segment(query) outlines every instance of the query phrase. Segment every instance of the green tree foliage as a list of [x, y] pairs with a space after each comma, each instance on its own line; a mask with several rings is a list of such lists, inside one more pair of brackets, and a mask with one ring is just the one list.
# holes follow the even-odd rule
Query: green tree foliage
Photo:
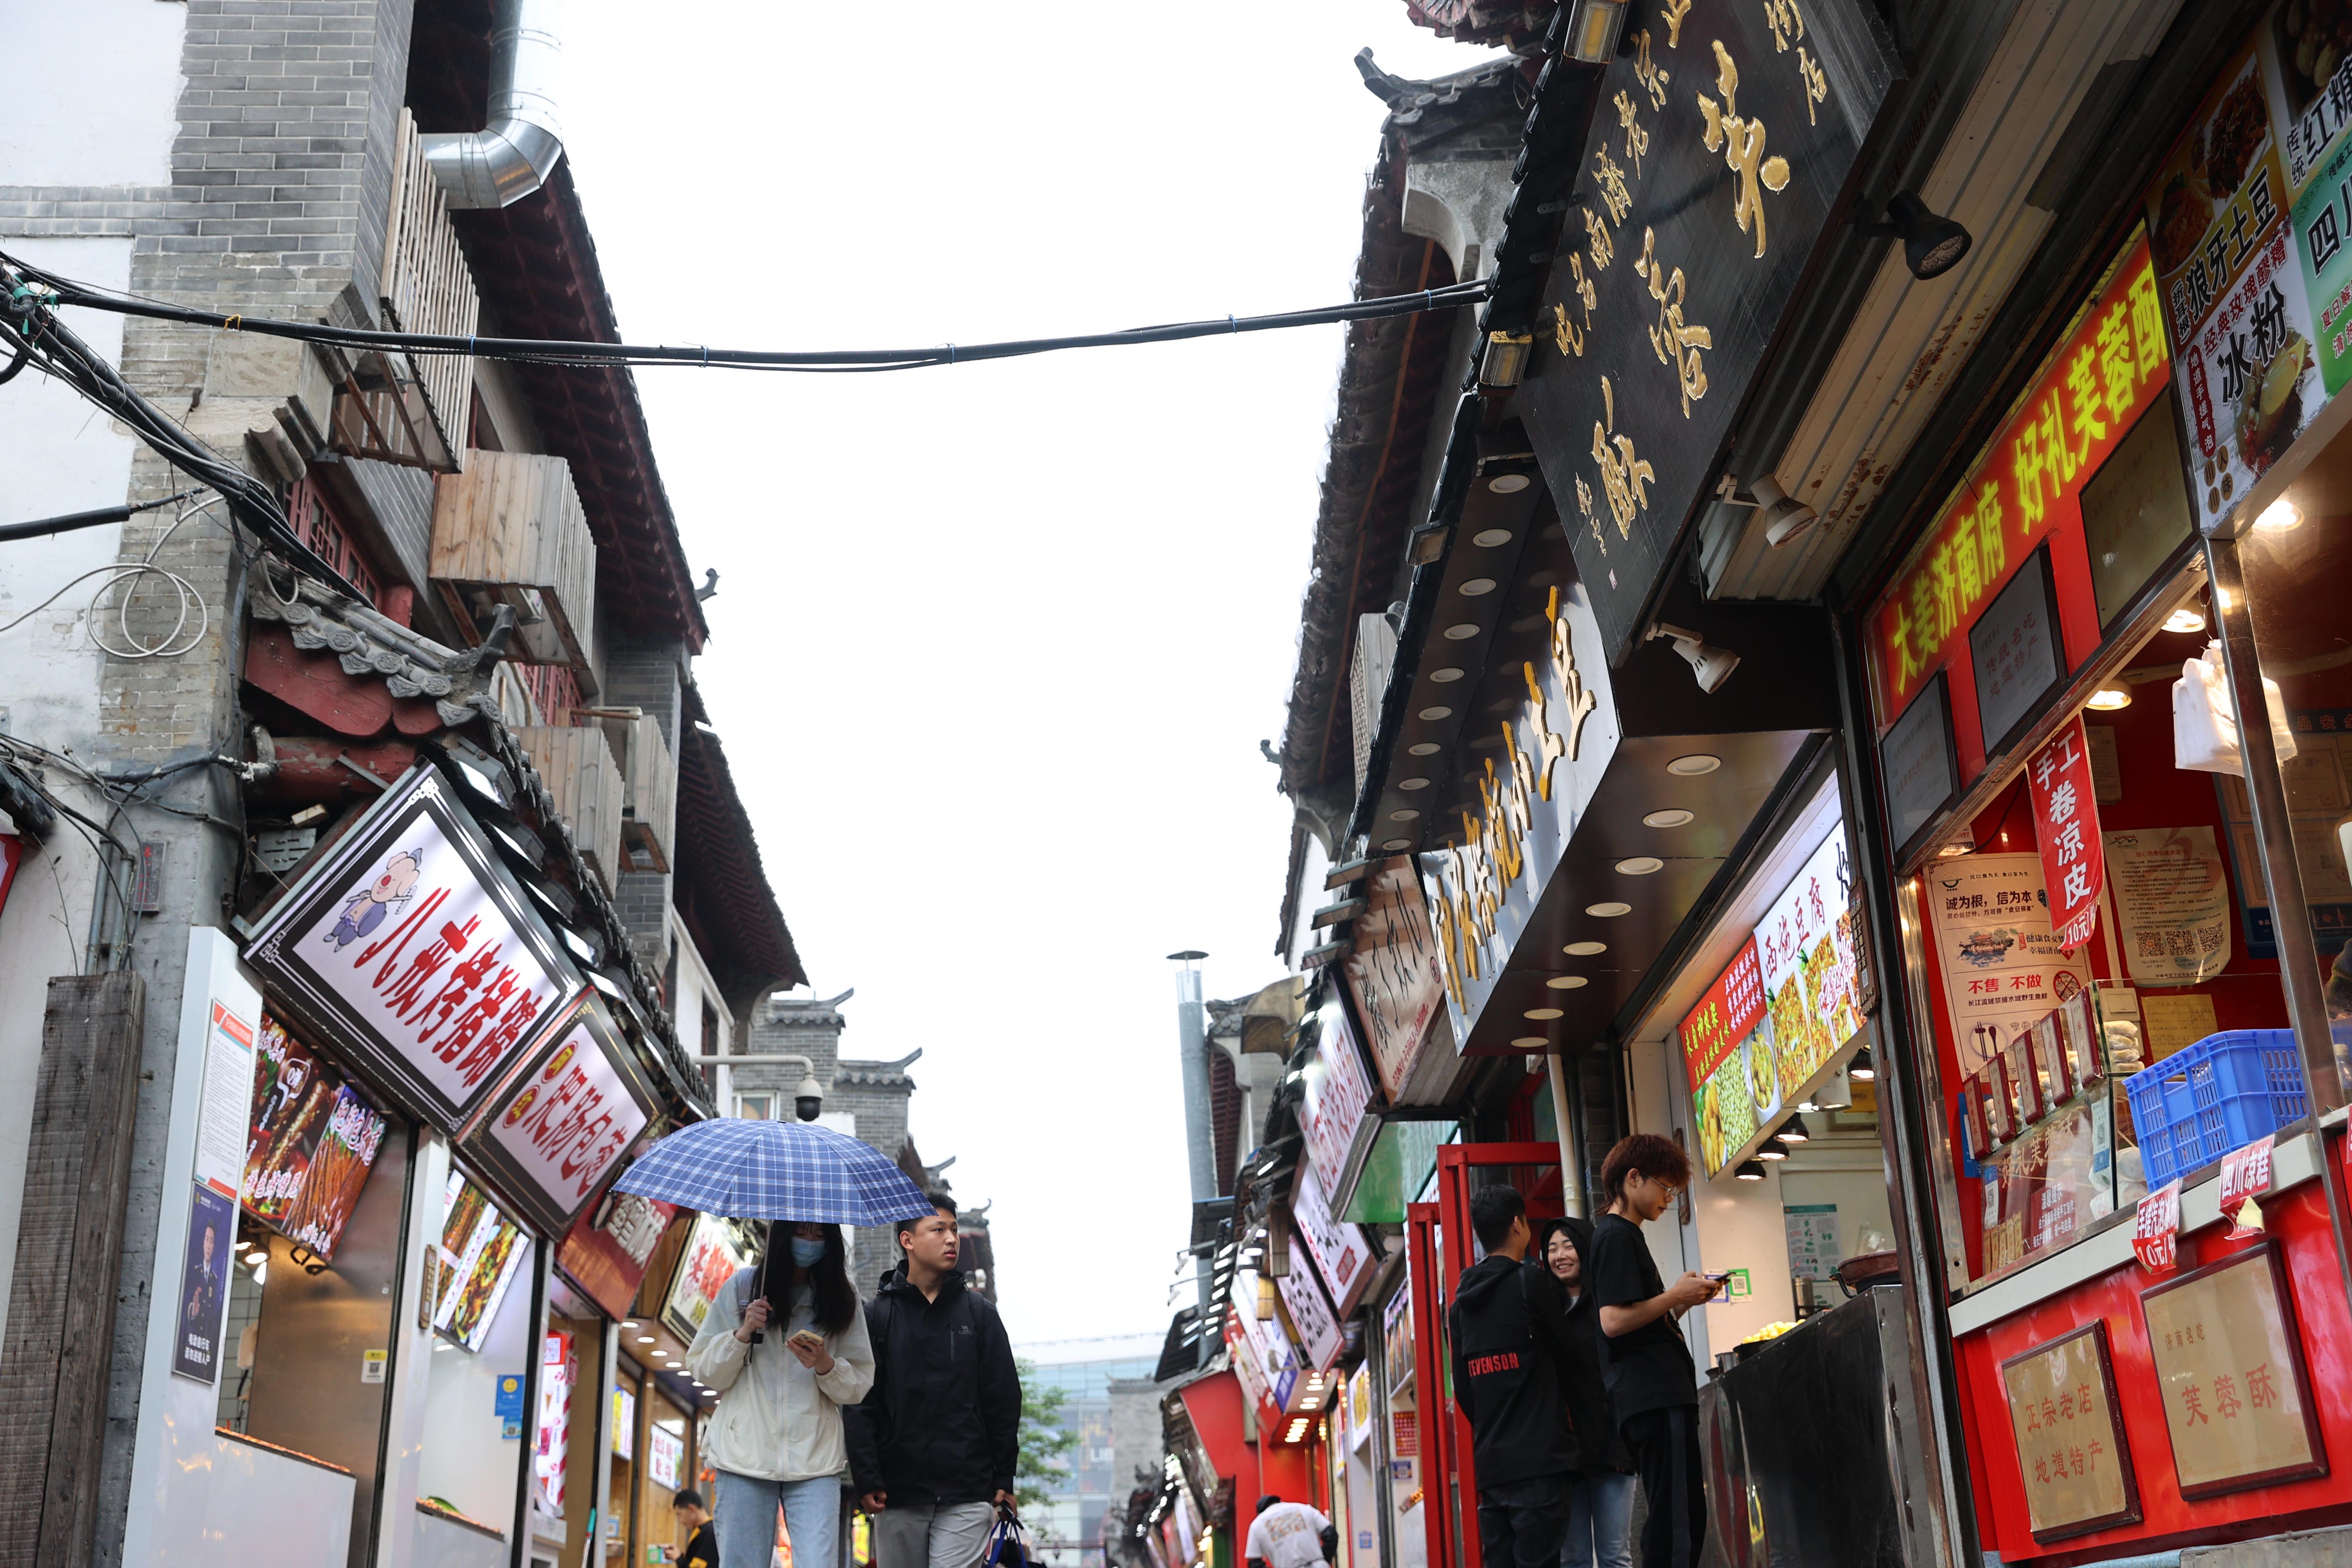
[[1015, 1362], [1023, 1391], [1021, 1419], [1018, 1434], [1015, 1495], [1024, 1510], [1042, 1508], [1048, 1502], [1051, 1491], [1066, 1481], [1069, 1471], [1065, 1458], [1076, 1443], [1076, 1436], [1063, 1426], [1062, 1411], [1067, 1396], [1062, 1388], [1042, 1383], [1035, 1363], [1024, 1360]]

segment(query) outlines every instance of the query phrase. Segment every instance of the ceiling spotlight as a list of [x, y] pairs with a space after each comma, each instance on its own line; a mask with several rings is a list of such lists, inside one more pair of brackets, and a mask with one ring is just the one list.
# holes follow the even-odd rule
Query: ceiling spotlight
[[2282, 497], [2269, 505], [2256, 518], [2253, 525], [2255, 529], [2267, 531], [2284, 531], [2297, 527], [2304, 519], [2300, 510]]
[[1538, 1021], [1547, 1021], [1563, 1016], [1562, 1009], [1555, 1007], [1538, 1007], [1523, 1011], [1523, 1016], [1530, 1020]]
[[2171, 613], [2161, 626], [2161, 630], [2170, 633], [2192, 633], [2205, 630], [2207, 624], [2205, 616], [2193, 606], [2184, 605]]
[[1453, 710], [1449, 707], [1442, 706], [1432, 706], [1420, 710], [1417, 717], [1424, 721], [1433, 722], [1440, 721], [1452, 716]]
[[1675, 652], [1691, 665], [1701, 691], [1710, 694], [1719, 689], [1741, 660], [1739, 655], [1706, 644], [1700, 633], [1661, 622], [1651, 626], [1644, 641], [1664, 637], [1671, 638]]
[[1382, 847], [1385, 851], [1395, 852], [1406, 850], [1412, 847], [1412, 840], [1407, 838], [1393, 838], [1383, 842]]
[[1786, 1142], [1776, 1135], [1766, 1139], [1757, 1151], [1757, 1159], [1767, 1161], [1782, 1161], [1789, 1158], [1791, 1152]]
[[1966, 228], [1956, 221], [1932, 213], [1915, 192], [1904, 189], [1888, 199], [1884, 223], [1864, 223], [1859, 226], [1867, 235], [1902, 239], [1907, 266], [1916, 280], [1929, 280], [1951, 269], [1968, 252], [1973, 240]]
[[2120, 684], [2100, 687], [2085, 702], [2085, 708], [2099, 711], [2113, 711], [2130, 706], [2133, 700], [2128, 689]]
[[[1483, 530], [1471, 537], [1471, 543], [1483, 548], [1495, 548], [1510, 542], [1513, 537], [1511, 531], [1500, 528]], [[1524, 476], [1504, 475], [1490, 483], [1490, 489], [1500, 490], [1503, 479], [1517, 478], [1524, 479]], [[1525, 485], [1516, 485], [1511, 489], [1523, 489]]]
[[1550, 1042], [1546, 1037], [1538, 1035], [1514, 1037], [1510, 1042], [1514, 1047], [1528, 1049], [1537, 1049], [1549, 1047]]
[[1870, 1049], [1865, 1046], [1857, 1051], [1847, 1067], [1846, 1076], [1853, 1079], [1865, 1081], [1874, 1080], [1876, 1074], [1874, 1064]]
[[1615, 55], [1630, 0], [1573, 0], [1573, 13], [1567, 34], [1567, 53], [1580, 63], [1604, 65]]
[[1615, 918], [1630, 913], [1631, 904], [1616, 900], [1608, 900], [1588, 906], [1585, 911], [1588, 915], [1597, 918]]
[[1699, 776], [1717, 771], [1721, 765], [1721, 758], [1711, 754], [1695, 753], [1675, 758], [1666, 764], [1666, 772], [1676, 776]]
[[1620, 874], [1635, 876], [1653, 874], [1663, 868], [1664, 862], [1661, 858], [1652, 856], [1637, 856], [1622, 859], [1614, 864], [1614, 869]]
[[1546, 980], [1547, 988], [1563, 990], [1582, 988], [1590, 984], [1588, 978], [1580, 975], [1553, 975]]
[[1589, 956], [1598, 954], [1606, 951], [1607, 943], [1597, 941], [1583, 941], [1568, 944], [1562, 949], [1565, 954], [1572, 956]]
[[1735, 1170], [1736, 1178], [1742, 1181], [1759, 1182], [1766, 1180], [1767, 1173], [1765, 1168], [1758, 1160], [1750, 1159], [1740, 1163]]
[[1778, 548], [1809, 531], [1819, 519], [1812, 508], [1787, 495], [1774, 476], [1767, 474], [1756, 477], [1750, 483], [1750, 496], [1739, 496], [1732, 480], [1724, 481], [1728, 493], [1717, 492], [1726, 504], [1757, 509], [1769, 547]]
[[1687, 809], [1676, 808], [1664, 808], [1648, 813], [1642, 819], [1643, 825], [1657, 828], [1672, 828], [1687, 825], [1694, 820], [1695, 814]]
[[1786, 1144], [1796, 1144], [1810, 1142], [1810, 1134], [1801, 1115], [1792, 1115], [1779, 1131], [1780, 1141]]

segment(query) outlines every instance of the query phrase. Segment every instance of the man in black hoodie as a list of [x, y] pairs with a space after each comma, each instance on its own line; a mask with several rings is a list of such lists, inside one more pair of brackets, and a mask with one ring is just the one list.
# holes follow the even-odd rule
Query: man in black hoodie
[[1549, 1277], [1527, 1257], [1532, 1239], [1522, 1195], [1509, 1185], [1490, 1185], [1472, 1194], [1471, 1225], [1487, 1256], [1464, 1274], [1448, 1321], [1455, 1398], [1472, 1430], [1482, 1557], [1488, 1568], [1558, 1568], [1578, 1452], [1564, 1395], [1570, 1350], [1560, 1293]]
[[945, 1193], [931, 1193], [932, 1215], [902, 1223], [898, 1238], [906, 1258], [865, 1309], [876, 1364], [875, 1383], [862, 1403], [843, 1412], [856, 1492], [874, 1522], [877, 1568], [971, 1568], [983, 1550], [998, 1508], [1013, 1508], [1022, 1394], [1008, 1338], [993, 1305], [970, 1289], [955, 1268], [960, 1242], [955, 1203]]

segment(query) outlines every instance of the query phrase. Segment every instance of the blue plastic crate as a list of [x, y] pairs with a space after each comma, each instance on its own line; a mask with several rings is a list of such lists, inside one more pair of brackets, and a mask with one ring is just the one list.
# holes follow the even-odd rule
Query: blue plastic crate
[[2291, 1029], [2223, 1031], [2205, 1037], [2132, 1076], [2125, 1084], [2150, 1188], [2219, 1161], [2224, 1155], [2305, 1117], [2308, 1108], [2299, 1053]]

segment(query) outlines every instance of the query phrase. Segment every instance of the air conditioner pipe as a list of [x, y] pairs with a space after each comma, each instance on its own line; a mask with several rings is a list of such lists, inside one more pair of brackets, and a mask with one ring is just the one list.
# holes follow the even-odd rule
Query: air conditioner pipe
[[541, 189], [564, 154], [556, 105], [562, 44], [554, 24], [561, 0], [494, 0], [487, 127], [478, 132], [431, 132], [422, 137], [425, 159], [446, 194], [451, 209], [504, 208]]

